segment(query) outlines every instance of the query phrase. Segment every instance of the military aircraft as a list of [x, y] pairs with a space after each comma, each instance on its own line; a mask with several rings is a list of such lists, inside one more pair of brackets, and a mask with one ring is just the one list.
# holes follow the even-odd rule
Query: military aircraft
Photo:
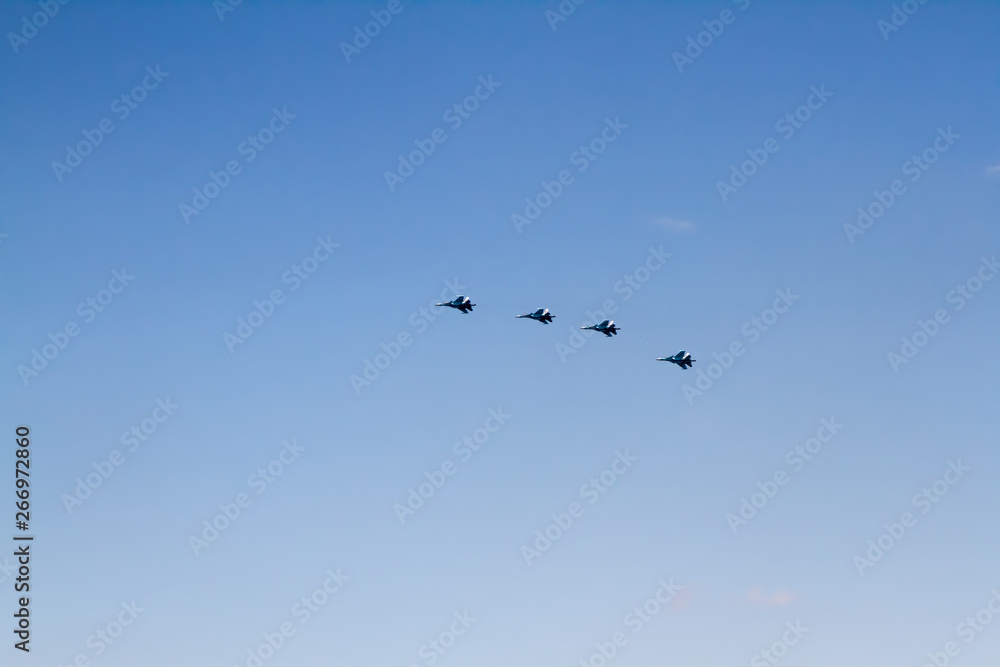
[[682, 350], [671, 357], [659, 358], [656, 360], [663, 361], [667, 361], [675, 364], [686, 370], [686, 369], [691, 367], [693, 362], [697, 360], [692, 359], [690, 354]]
[[460, 295], [450, 302], [442, 303], [437, 303], [436, 306], [445, 307], [445, 306], [458, 309], [463, 313], [467, 313], [472, 311], [472, 307], [475, 306], [468, 297]]
[[597, 331], [609, 337], [613, 335], [617, 335], [617, 333], [620, 329], [620, 327], [616, 327], [612, 320], [605, 320], [599, 324], [585, 327], [580, 327], [580, 329], [591, 330]]
[[516, 316], [516, 318], [528, 318], [546, 324], [552, 323], [552, 321], [555, 316], [550, 314], [549, 310], [545, 308], [541, 308], [532, 313], [528, 313]]

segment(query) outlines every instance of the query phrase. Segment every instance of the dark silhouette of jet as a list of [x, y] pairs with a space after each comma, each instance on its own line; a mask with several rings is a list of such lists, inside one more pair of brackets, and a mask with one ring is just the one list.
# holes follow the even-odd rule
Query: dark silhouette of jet
[[616, 327], [612, 320], [605, 320], [599, 324], [585, 327], [580, 327], [580, 329], [591, 330], [597, 331], [609, 337], [613, 335], [617, 335], [617, 333], [620, 329], [620, 327]]
[[663, 361], [667, 361], [675, 364], [686, 370], [692, 366], [692, 363], [697, 360], [692, 359], [690, 354], [683, 350], [670, 357], [660, 358], [656, 360]]
[[541, 308], [532, 313], [528, 313], [516, 316], [518, 318], [528, 318], [546, 324], [552, 323], [552, 321], [555, 316], [550, 314], [549, 309]]
[[436, 306], [445, 307], [445, 306], [457, 309], [463, 313], [471, 312], [473, 308], [476, 304], [471, 303], [471, 300], [467, 297], [460, 295], [450, 302], [442, 303], [437, 303]]

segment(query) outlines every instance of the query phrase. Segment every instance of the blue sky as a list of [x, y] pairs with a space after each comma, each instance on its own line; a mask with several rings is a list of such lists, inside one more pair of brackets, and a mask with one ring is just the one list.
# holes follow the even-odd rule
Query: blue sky
[[[584, 3], [558, 22], [559, 3], [386, 3], [243, 3], [222, 13], [210, 4], [54, 3], [36, 31], [26, 27], [39, 3], [3, 4], [0, 299], [5, 324], [0, 395], [5, 433], [27, 423], [32, 430], [32, 652], [9, 657], [11, 665], [177, 665], [433, 665], [534, 666], [921, 665], [951, 649], [953, 662], [985, 667], [1000, 650], [1000, 621], [969, 625], [1000, 585], [996, 564], [998, 323], [1000, 176], [1000, 8], [990, 3], [859, 3]], [[609, 304], [622, 331], [613, 340], [577, 330]], [[435, 149], [400, 182], [386, 183], [401, 157], [432, 143]], [[342, 45], [379, 16], [386, 25], [348, 60]], [[479, 304], [470, 315], [429, 308], [457, 291]], [[4, 610], [15, 607], [10, 561], [0, 560]], [[654, 360], [682, 349], [698, 360], [689, 372]], [[398, 509], [430, 479], [439, 484], [410, 515]], [[551, 327], [513, 317], [541, 306], [558, 317]], [[875, 202], [885, 210], [866, 230], [851, 225]], [[210, 543], [203, 524], [240, 512]], [[525, 226], [526, 198], [547, 206]], [[260, 324], [235, 344], [240, 317]], [[657, 611], [639, 625], [632, 609], [647, 604]]]

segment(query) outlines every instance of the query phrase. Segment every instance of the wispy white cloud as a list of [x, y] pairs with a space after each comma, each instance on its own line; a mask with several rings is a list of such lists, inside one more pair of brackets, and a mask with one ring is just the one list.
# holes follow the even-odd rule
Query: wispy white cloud
[[995, 176], [1000, 175], [1000, 164], [989, 166], [986, 167], [987, 173]]
[[747, 599], [752, 604], [768, 607], [775, 606], [786, 606], [790, 604], [795, 600], [796, 596], [788, 591], [780, 590], [770, 594], [765, 594], [760, 587], [754, 587], [748, 594]]
[[672, 232], [682, 233], [694, 231], [695, 227], [694, 223], [688, 220], [672, 218], [664, 216], [655, 219], [654, 224]]

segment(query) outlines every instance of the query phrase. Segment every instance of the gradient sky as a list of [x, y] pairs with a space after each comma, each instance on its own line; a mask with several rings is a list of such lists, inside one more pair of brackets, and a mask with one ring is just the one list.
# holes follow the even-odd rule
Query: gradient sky
[[[1000, 280], [988, 281], [960, 310], [954, 292], [1000, 251], [1000, 5], [927, 2], [891, 33], [892, 3], [584, 3], [552, 29], [557, 3], [417, 3], [401, 0], [399, 13], [348, 63], [341, 46], [389, 3], [243, 3], [220, 16], [210, 3], [68, 3], [25, 41], [10, 42], [39, 4], [3, 3], [0, 270], [2, 427], [10, 443], [18, 423], [32, 428], [32, 653], [1, 647], [3, 665], [69, 665], [80, 655], [99, 667], [238, 665], [285, 621], [295, 630], [266, 666], [578, 666], [620, 631], [628, 638], [607, 665], [630, 667], [753, 665], [796, 622], [809, 629], [780, 665], [920, 666], [955, 640], [962, 666], [987, 667], [1000, 655], [1000, 619], [969, 637], [957, 627], [1000, 590], [996, 525]], [[778, 150], [725, 202], [716, 185], [771, 137]], [[232, 353], [223, 337], [277, 288], [285, 301]], [[403, 524], [393, 507], [449, 460], [454, 474]], [[242, 492], [253, 502], [197, 556], [189, 540]], [[907, 511], [916, 523], [863, 575], [854, 559]], [[905, 190], [864, 234], [849, 239], [844, 227], [898, 178]], [[384, 175], [439, 128], [446, 140], [393, 192]], [[575, 501], [583, 511], [541, 557], [528, 563], [521, 550]], [[532, 224], [517, 230], [510, 219], [565, 169], [573, 179]], [[780, 470], [788, 482], [735, 534], [726, 518]], [[831, 418], [844, 427], [799, 472], [785, 457]], [[671, 578], [681, 591], [636, 634], [624, 619]], [[894, 369], [887, 358], [940, 309], [947, 320], [912, 359]], [[231, 160], [240, 171], [187, 223], [180, 209]], [[351, 578], [304, 622], [292, 609], [338, 569]], [[125, 461], [72, 512], [64, 499], [117, 450]], [[926, 514], [912, 500], [948, 471], [950, 460], [970, 468]], [[680, 72], [673, 57], [725, 10], [731, 22]], [[350, 381], [403, 333], [410, 342], [370, 385], [356, 391]], [[168, 399], [178, 406], [134, 452], [120, 438]], [[52, 167], [104, 120], [114, 127], [71, 173]], [[573, 333], [609, 299], [622, 332], [614, 339]], [[425, 325], [419, 309], [452, 295], [447, 280], [478, 304], [472, 315], [443, 311]], [[36, 376], [18, 370], [71, 322], [80, 330]], [[433, 664], [426, 644], [466, 611], [477, 621]], [[480, 77], [500, 84], [457, 129], [443, 114], [476, 91]], [[790, 137], [775, 124], [808, 101], [813, 86], [833, 93]], [[252, 161], [243, 141], [269, 125], [274, 108], [295, 116]], [[471, 457], [452, 446], [485, 425], [491, 409], [511, 416]], [[947, 129], [958, 136], [915, 182], [903, 170]], [[318, 237], [339, 245], [297, 289], [288, 272], [314, 252]], [[582, 171], [578, 150], [600, 136], [608, 118], [628, 126]], [[637, 460], [601, 495], [580, 488], [611, 466], [620, 450]], [[305, 450], [266, 486], [251, 478], [293, 440]], [[94, 639], [133, 599], [144, 611], [109, 647]], [[150, 67], [166, 74], [123, 119], [115, 101], [142, 84]], [[775, 301], [779, 289], [798, 298], [765, 332], [753, 324]], [[540, 306], [558, 316], [552, 327], [512, 318]], [[0, 569], [2, 614], [14, 613], [13, 578]], [[654, 360], [681, 349], [698, 359], [690, 371]], [[12, 545], [14, 503], [6, 504], [0, 540]], [[711, 365], [736, 341], [744, 350], [727, 369]], [[116, 295], [101, 292], [121, 270], [135, 277]], [[700, 396], [684, 390], [711, 369], [717, 379]], [[8, 447], [1, 493], [11, 498], [13, 455]], [[652, 251], [671, 255], [657, 271], [643, 273]], [[91, 316], [86, 300], [114, 298]]]

